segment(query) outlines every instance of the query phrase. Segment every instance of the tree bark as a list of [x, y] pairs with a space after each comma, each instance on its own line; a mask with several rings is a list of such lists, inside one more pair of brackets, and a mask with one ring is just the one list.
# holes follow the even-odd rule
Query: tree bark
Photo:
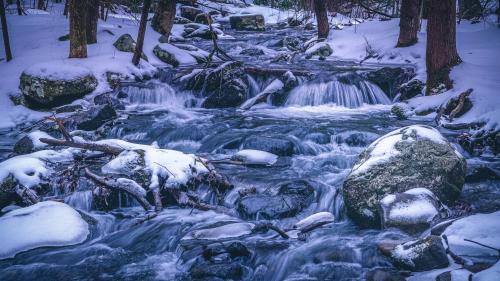
[[44, 9], [44, 0], [38, 0], [37, 5], [37, 9], [42, 10]]
[[151, 25], [154, 30], [168, 37], [171, 31], [175, 17], [176, 9], [176, 0], [159, 0], [157, 6], [154, 16], [153, 16]]
[[16, 2], [17, 12], [19, 16], [23, 15], [23, 11], [20, 0], [16, 0]]
[[420, 28], [420, 18], [421, 0], [402, 0], [401, 8], [400, 25], [400, 31], [398, 41], [396, 47], [405, 47], [413, 45], [417, 43], [418, 39], [417, 34]]
[[431, 94], [431, 90], [441, 84], [445, 85], [447, 89], [451, 89], [453, 85], [449, 75], [451, 68], [461, 62], [460, 58], [457, 52], [456, 43], [456, 4], [455, 0], [429, 0], [428, 5], [427, 42], [426, 55], [427, 77], [427, 86], [426, 95]]
[[87, 48], [86, 44], [87, 40], [86, 35], [86, 24], [87, 0], [69, 0], [69, 11], [70, 17], [69, 21], [70, 27], [70, 51], [69, 58], [87, 58]]
[[428, 19], [428, 15], [429, 3], [431, 0], [424, 0], [422, 1], [422, 5], [421, 18], [424, 19]]
[[5, 12], [5, 5], [3, 0], [0, 0], [0, 6], [1, 4], [0, 10], [0, 14], [2, 29], [3, 38], [6, 57], [6, 61], [10, 61], [12, 59], [12, 55], [10, 45], [7, 22]]
[[68, 16], [69, 2], [71, 0], [65, 0], [65, 4], [64, 8], [63, 15], [67, 17]]
[[314, 7], [317, 20], [318, 32], [318, 39], [325, 39], [328, 37], [329, 31], [329, 23], [328, 19], [327, 10], [326, 0], [314, 0]]
[[87, 17], [86, 32], [87, 44], [92, 44], [97, 43], [97, 27], [99, 16], [99, 0], [87, 0]]
[[136, 48], [135, 48], [133, 57], [132, 61], [134, 65], [138, 65], [143, 51], [144, 40], [147, 22], [148, 14], [151, 4], [151, 0], [145, 0], [143, 6], [138, 34], [137, 39]]

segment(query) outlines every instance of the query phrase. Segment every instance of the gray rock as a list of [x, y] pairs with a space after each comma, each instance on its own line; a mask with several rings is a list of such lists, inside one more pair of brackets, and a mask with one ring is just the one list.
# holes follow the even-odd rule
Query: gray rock
[[365, 227], [380, 227], [380, 215], [378, 209], [379, 201], [388, 194], [395, 193], [401, 193], [413, 188], [427, 188], [439, 198], [443, 203], [450, 203], [458, 198], [465, 180], [466, 168], [466, 161], [438, 131], [428, 126], [415, 125], [396, 130], [380, 138], [373, 143], [360, 155], [359, 159], [345, 181], [343, 187], [343, 195], [347, 213], [353, 221]]
[[319, 42], [308, 48], [305, 52], [305, 56], [308, 60], [309, 59], [315, 56], [319, 56], [321, 58], [325, 58], [329, 56], [333, 53], [333, 50], [330, 45], [326, 42]]
[[[26, 101], [26, 106], [33, 108], [48, 108], [69, 103], [95, 90], [98, 83], [96, 78], [89, 72], [85, 75], [79, 75], [72, 78], [68, 78], [60, 79], [56, 77], [46, 76], [38, 76], [23, 71], [20, 78], [20, 89]], [[80, 71], [80, 67], [75, 67], [76, 71]]]
[[116, 112], [110, 105], [107, 104], [94, 107], [86, 111], [80, 112], [74, 114], [69, 118], [65, 122], [65, 127], [71, 129], [71, 128], [88, 131], [95, 130], [102, 126], [103, 124], [117, 116]]
[[33, 140], [28, 136], [24, 136], [24, 137], [18, 140], [15, 144], [13, 150], [16, 154], [26, 154], [30, 153], [34, 151], [34, 147]]
[[397, 246], [391, 253], [391, 258], [397, 267], [413, 271], [426, 271], [435, 269], [448, 267], [449, 263], [448, 258], [440, 237], [432, 235], [420, 240], [408, 242]]
[[258, 48], [252, 47], [250, 48], [245, 49], [240, 52], [240, 55], [253, 56], [260, 56], [265, 54], [263, 50]]
[[260, 136], [250, 136], [243, 142], [242, 147], [244, 149], [251, 149], [260, 150], [268, 152], [275, 154], [279, 156], [289, 156], [293, 155], [295, 146], [293, 142], [284, 138], [275, 138]]
[[302, 44], [302, 40], [295, 36], [285, 36], [282, 41], [282, 45], [288, 49], [292, 51], [298, 50], [301, 48]]
[[399, 67], [395, 68], [385, 67], [371, 72], [366, 75], [366, 76], [370, 81], [374, 83], [382, 89], [391, 100], [394, 98], [399, 91], [401, 85], [409, 81], [415, 76], [414, 70], [410, 68], [403, 68]]
[[118, 110], [124, 110], [125, 106], [123, 102], [112, 94], [113, 93], [104, 93], [94, 97], [94, 104], [99, 105], [108, 105], [112, 107], [113, 109]]
[[200, 9], [194, 7], [188, 6], [181, 6], [180, 9], [180, 13], [181, 17], [185, 18], [191, 21], [195, 21], [196, 16], [199, 14], [203, 14], [203, 11]]
[[153, 53], [162, 61], [175, 67], [179, 66], [180, 64], [175, 54], [166, 49], [161, 47], [160, 45], [156, 45], [153, 50]]
[[199, 13], [201, 14], [197, 14], [194, 21], [195, 23], [206, 24], [208, 25], [210, 20], [210, 15], [209, 15], [205, 13]]
[[192, 21], [186, 18], [182, 17], [178, 17], [176, 16], [174, 20], [174, 24], [185, 24], [192, 23]]
[[250, 14], [246, 15], [235, 15], [230, 17], [230, 22], [231, 28], [238, 30], [253, 31], [265, 31], [265, 23], [264, 18], [262, 15], [254, 14]]
[[401, 85], [399, 89], [400, 97], [399, 97], [401, 101], [407, 100], [422, 94], [423, 89], [425, 84], [421, 81], [417, 79], [413, 79], [408, 82]]
[[[129, 52], [133, 53], [134, 52], [136, 47], [136, 43], [135, 41], [130, 34], [122, 34], [112, 45], [120, 51], [125, 52]], [[148, 60], [147, 56], [143, 53], [142, 52], [141, 56], [144, 60], [148, 61]]]

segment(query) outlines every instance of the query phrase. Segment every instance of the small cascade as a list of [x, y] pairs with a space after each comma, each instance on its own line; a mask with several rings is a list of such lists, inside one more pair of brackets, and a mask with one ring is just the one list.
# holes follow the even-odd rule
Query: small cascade
[[158, 105], [181, 108], [186, 107], [194, 107], [197, 103], [196, 98], [192, 94], [185, 92], [179, 92], [175, 90], [169, 85], [165, 83], [152, 83], [141, 86], [137, 85], [128, 86], [123, 88], [122, 91], [128, 95], [127, 100], [130, 105]]
[[85, 191], [77, 191], [71, 194], [64, 199], [65, 203], [77, 209], [79, 209], [85, 211], [90, 211], [92, 206], [92, 198], [93, 200], [92, 190], [87, 190]]
[[295, 88], [291, 91], [285, 104], [287, 106], [315, 106], [327, 104], [332, 104], [349, 108], [356, 108], [366, 104], [389, 104], [391, 103], [385, 94], [379, 87], [372, 83], [367, 81], [360, 81], [354, 84], [347, 84], [336, 80], [326, 82], [322, 82], [314, 81], [302, 84]]

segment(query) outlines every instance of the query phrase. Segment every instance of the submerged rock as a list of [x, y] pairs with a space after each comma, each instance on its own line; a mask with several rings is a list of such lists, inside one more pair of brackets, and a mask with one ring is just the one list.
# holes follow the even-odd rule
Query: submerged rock
[[264, 18], [262, 15], [256, 14], [246, 14], [242, 15], [234, 15], [229, 18], [230, 22], [231, 28], [238, 30], [255, 31], [265, 31], [265, 23]]
[[409, 81], [415, 76], [414, 70], [413, 69], [397, 67], [399, 68], [395, 68], [386, 67], [373, 71], [367, 74], [367, 79], [374, 83], [382, 89], [392, 101], [400, 89], [401, 85]]
[[93, 107], [86, 111], [78, 112], [74, 114], [69, 118], [65, 120], [65, 126], [68, 128], [73, 128], [75, 129], [89, 131], [98, 129], [100, 127], [108, 121], [114, 119], [117, 115], [116, 111], [108, 104], [100, 105]]
[[334, 215], [329, 212], [319, 212], [305, 218], [301, 220], [294, 225], [294, 227], [304, 233], [321, 226], [335, 221], [335, 219]]
[[462, 155], [436, 130], [431, 127], [419, 125], [414, 125], [395, 130], [381, 137], [371, 144], [361, 155], [345, 181], [343, 187], [343, 195], [347, 213], [355, 222], [365, 227], [380, 227], [380, 215], [378, 209], [379, 201], [388, 194], [395, 193], [402, 193], [413, 188], [427, 188], [445, 203], [450, 203], [457, 199], [464, 183], [466, 171], [466, 162]]
[[415, 241], [411, 241], [397, 246], [391, 253], [391, 257], [396, 266], [413, 271], [426, 271], [434, 269], [443, 268], [447, 267], [449, 264], [448, 258], [440, 237], [431, 235], [424, 239]]
[[44, 148], [48, 145], [39, 141], [40, 138], [52, 138], [51, 136], [44, 132], [38, 131], [34, 131], [36, 132], [32, 132], [18, 140], [15, 144], [13, 150], [16, 154], [25, 154], [30, 153], [38, 149]]
[[250, 149], [246, 149], [238, 152], [231, 157], [232, 160], [239, 161], [247, 165], [272, 165], [277, 162], [278, 156], [268, 152], [257, 150]]
[[65, 65], [46, 63], [42, 63], [33, 65], [21, 74], [19, 87], [29, 107], [38, 108], [40, 107], [45, 108], [69, 103], [76, 99], [80, 98], [96, 89], [97, 85], [97, 80], [89, 69], [77, 66]]
[[401, 85], [399, 89], [399, 95], [400, 93], [399, 99], [403, 101], [406, 100], [410, 99], [419, 95], [421, 95], [424, 87], [424, 83], [418, 79], [413, 79], [408, 82]]
[[242, 148], [247, 149], [251, 149], [260, 150], [275, 154], [279, 156], [289, 156], [293, 155], [295, 147], [293, 142], [284, 138], [275, 138], [260, 136], [251, 136], [246, 138], [242, 145]]

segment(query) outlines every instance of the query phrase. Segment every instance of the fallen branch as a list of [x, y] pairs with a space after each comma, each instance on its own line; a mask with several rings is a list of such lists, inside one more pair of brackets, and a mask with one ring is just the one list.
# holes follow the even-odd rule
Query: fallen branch
[[53, 146], [65, 146], [83, 149], [95, 151], [99, 151], [108, 154], [115, 155], [119, 155], [125, 149], [105, 144], [101, 144], [89, 142], [77, 142], [65, 140], [52, 139], [44, 138], [40, 138], [39, 140], [44, 143]]
[[256, 224], [254, 230], [256, 232], [261, 231], [266, 232], [264, 231], [272, 230], [278, 233], [281, 237], [285, 239], [289, 239], [289, 236], [282, 230], [276, 226], [270, 223], [262, 223], [260, 224]]
[[500, 249], [495, 248], [481, 243], [468, 239], [464, 239], [464, 241], [470, 242], [486, 248], [494, 250], [498, 252], [500, 256]]
[[85, 175], [90, 179], [96, 183], [101, 185], [106, 188], [113, 190], [123, 191], [129, 194], [138, 201], [141, 206], [147, 211], [151, 211], [155, 208], [147, 201], [145, 194], [141, 194], [140, 190], [143, 189], [139, 184], [132, 180], [123, 178], [119, 179], [115, 179], [103, 177], [93, 173], [87, 168], [85, 168]]
[[454, 120], [453, 119], [457, 113], [458, 114], [461, 111], [465, 103], [466, 98], [472, 93], [473, 89], [471, 88], [467, 90], [459, 95], [459, 101], [456, 107], [450, 112], [449, 117], [450, 122]]

